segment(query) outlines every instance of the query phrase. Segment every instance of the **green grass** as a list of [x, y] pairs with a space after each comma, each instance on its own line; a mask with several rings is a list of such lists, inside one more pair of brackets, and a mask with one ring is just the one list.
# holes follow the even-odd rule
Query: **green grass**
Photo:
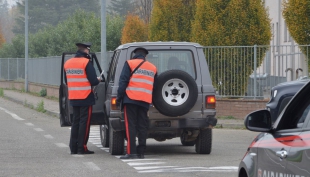
[[3, 88], [0, 88], [0, 97], [4, 97], [4, 93]]
[[44, 101], [43, 100], [41, 101], [37, 104], [36, 110], [39, 112], [43, 112], [43, 113], [47, 111], [44, 109]]
[[232, 116], [220, 116], [216, 118], [221, 119], [230, 119], [228, 120], [238, 119]]

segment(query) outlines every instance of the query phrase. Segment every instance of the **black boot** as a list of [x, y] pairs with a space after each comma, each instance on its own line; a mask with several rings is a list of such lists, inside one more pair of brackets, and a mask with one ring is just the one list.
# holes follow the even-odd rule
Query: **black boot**
[[144, 159], [144, 154], [138, 154], [138, 158], [140, 159]]
[[138, 159], [139, 158], [137, 154], [127, 154], [125, 155], [120, 157], [120, 159]]
[[80, 151], [76, 154], [94, 154], [94, 151], [86, 150], [88, 151]]

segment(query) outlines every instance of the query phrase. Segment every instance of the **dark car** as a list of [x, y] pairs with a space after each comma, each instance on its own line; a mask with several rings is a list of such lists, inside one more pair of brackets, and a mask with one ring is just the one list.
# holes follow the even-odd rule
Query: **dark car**
[[309, 80], [306, 76], [306, 78], [302, 78], [298, 80], [281, 83], [275, 86], [271, 89], [271, 97], [270, 101], [266, 104], [266, 108], [270, 111], [272, 122], [275, 122], [278, 116], [285, 107], [296, 93], [308, 82], [309, 82]]
[[267, 110], [260, 110], [250, 113], [245, 119], [245, 126], [249, 131], [261, 132], [253, 141], [248, 148], [246, 153], [239, 165], [238, 177], [284, 177], [289, 176], [310, 177], [310, 172], [309, 168], [310, 160], [310, 116], [309, 112], [310, 108], [310, 84], [309, 82], [299, 90], [279, 115], [276, 121], [272, 125], [272, 118], [270, 112]]

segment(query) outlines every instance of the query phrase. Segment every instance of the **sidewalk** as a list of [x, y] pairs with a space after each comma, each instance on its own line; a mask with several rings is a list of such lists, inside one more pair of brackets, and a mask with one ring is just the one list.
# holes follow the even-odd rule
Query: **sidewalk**
[[[31, 107], [36, 108], [38, 104], [42, 101], [44, 102], [44, 110], [45, 108], [47, 114], [59, 118], [59, 105], [58, 101], [53, 100], [42, 97], [40, 97], [30, 94], [17, 91], [13, 90], [4, 90], [4, 97], [16, 103], [24, 105], [28, 107]], [[216, 127], [221, 128], [240, 129], [244, 128], [244, 121], [239, 119], [218, 119], [218, 122]]]

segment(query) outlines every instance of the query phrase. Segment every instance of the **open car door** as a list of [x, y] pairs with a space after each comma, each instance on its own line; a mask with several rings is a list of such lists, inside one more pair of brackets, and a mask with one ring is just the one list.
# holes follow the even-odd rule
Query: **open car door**
[[[75, 53], [74, 53], [67, 52], [62, 54], [61, 76], [60, 80], [59, 95], [60, 120], [60, 126], [63, 127], [67, 126], [71, 126], [73, 118], [73, 110], [72, 106], [70, 106], [68, 98], [68, 87], [66, 81], [65, 83], [64, 65], [67, 60], [73, 57], [74, 57]], [[103, 75], [103, 79], [96, 87], [95, 85], [92, 89], [94, 93], [95, 97], [95, 105], [93, 105], [91, 121], [91, 125], [105, 125], [106, 123], [106, 116], [104, 107], [105, 95], [105, 79]], [[91, 53], [91, 61], [96, 71], [97, 76], [101, 76], [102, 71], [95, 53]]]

